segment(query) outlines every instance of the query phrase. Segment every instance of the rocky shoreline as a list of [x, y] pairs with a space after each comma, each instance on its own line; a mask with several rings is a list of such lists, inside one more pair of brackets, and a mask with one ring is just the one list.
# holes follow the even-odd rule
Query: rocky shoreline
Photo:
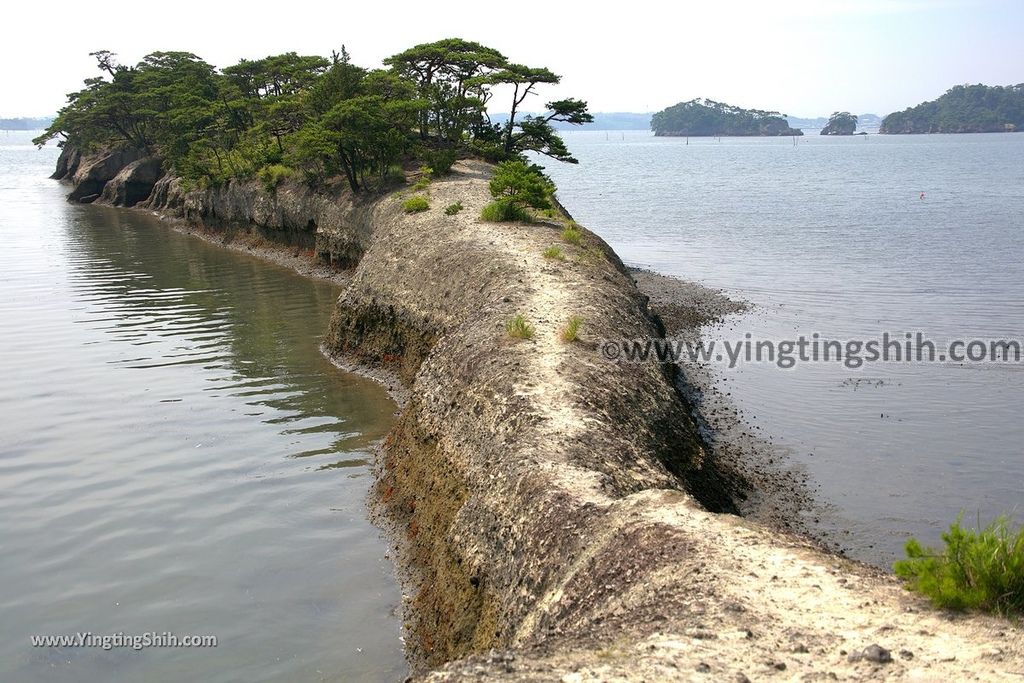
[[[586, 230], [581, 245], [560, 243], [559, 230], [547, 224], [497, 224], [480, 222], [490, 168], [481, 162], [460, 162], [454, 174], [430, 184], [430, 211], [405, 215], [400, 191], [356, 202], [289, 186], [269, 193], [257, 183], [233, 183], [219, 190], [184, 191], [179, 180], [161, 176], [138, 206], [222, 233], [239, 230], [350, 271], [324, 346], [333, 357], [397, 378], [406, 395], [401, 415], [383, 447], [376, 495], [394, 530], [399, 565], [407, 590], [408, 649], [415, 677], [425, 680], [951, 680], [1003, 680], [1024, 669], [1024, 647], [1018, 627], [994, 618], [937, 613], [882, 572], [823, 551], [801, 537], [738, 515], [751, 477], [708, 448], [675, 366], [607, 361], [599, 351], [600, 340], [664, 337], [668, 321], [712, 315], [725, 304], [701, 293], [673, 315], [639, 291], [633, 277], [603, 240]], [[141, 192], [142, 160], [73, 159], [62, 154], [64, 174], [74, 179], [76, 197], [128, 205]], [[504, 323], [519, 313], [537, 328], [532, 340], [510, 339]], [[564, 343], [558, 333], [572, 315], [584, 319], [580, 340]], [[545, 259], [541, 252], [550, 245], [561, 245], [566, 260]], [[440, 209], [458, 200], [464, 211], [448, 217]]]

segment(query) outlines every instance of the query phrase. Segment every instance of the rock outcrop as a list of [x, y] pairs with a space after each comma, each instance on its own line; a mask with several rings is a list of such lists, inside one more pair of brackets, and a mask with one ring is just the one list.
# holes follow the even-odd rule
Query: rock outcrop
[[[393, 369], [408, 388], [409, 399], [384, 448], [378, 493], [400, 538], [400, 565], [409, 582], [407, 645], [417, 674], [425, 680], [596, 681], [729, 680], [881, 680], [998, 679], [1024, 666], [1024, 645], [1016, 628], [996, 619], [936, 614], [889, 575], [827, 553], [805, 541], [728, 513], [741, 484], [706, 452], [668, 366], [613, 359], [602, 341], [658, 337], [661, 328], [614, 253], [596, 236], [586, 231], [581, 245], [565, 244], [554, 226], [485, 223], [477, 217], [488, 200], [486, 164], [465, 164], [429, 187], [431, 210], [409, 216], [401, 210], [402, 196], [385, 197], [373, 211], [371, 243], [339, 303], [325, 346], [339, 357]], [[504, 326], [518, 312], [536, 328], [531, 340], [512, 339]], [[558, 335], [572, 315], [584, 319], [581, 338], [567, 344]], [[849, 656], [875, 648], [895, 653], [891, 659]], [[560, 244], [567, 260], [544, 259], [542, 252]], [[440, 210], [455, 201], [465, 208], [452, 217]]]
[[251, 180], [232, 180], [218, 187], [187, 191], [179, 178], [166, 177], [155, 185], [149, 199], [140, 204], [140, 208], [149, 208], [221, 231], [245, 230], [272, 242], [313, 251], [319, 261], [341, 269], [353, 268], [359, 261], [369, 242], [371, 229], [367, 221], [367, 206], [372, 200], [354, 200], [350, 194], [342, 191], [317, 192], [297, 182], [285, 182], [269, 192], [262, 182]]
[[105, 184], [98, 201], [116, 206], [131, 207], [149, 198], [157, 182], [163, 175], [163, 161], [160, 157], [148, 156], [131, 162], [123, 168]]
[[141, 150], [127, 147], [123, 147], [108, 151], [104, 151], [81, 157], [73, 174], [69, 176], [74, 187], [68, 198], [71, 201], [78, 201], [84, 203], [89, 203], [99, 198], [107, 183], [112, 180], [127, 166], [133, 162], [144, 157], [145, 153]]
[[123, 148], [83, 155], [71, 146], [64, 146], [53, 177], [73, 185], [68, 201], [87, 203], [95, 201], [116, 206], [149, 209], [230, 235], [240, 231], [250, 233], [269, 242], [312, 252], [320, 262], [339, 269], [355, 267], [367, 247], [370, 237], [367, 209], [374, 198], [354, 198], [344, 190], [315, 192], [299, 182], [286, 182], [271, 190], [257, 180], [233, 180], [215, 188], [191, 189], [181, 178], [164, 173], [162, 160], [138, 150]]
[[76, 147], [65, 144], [62, 148], [56, 164], [55, 172], [49, 178], [59, 180], [71, 179], [77, 171], [81, 158], [81, 152]]

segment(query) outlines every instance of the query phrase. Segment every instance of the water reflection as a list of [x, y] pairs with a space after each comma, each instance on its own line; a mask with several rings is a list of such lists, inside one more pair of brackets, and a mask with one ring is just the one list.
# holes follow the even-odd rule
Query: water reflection
[[[65, 204], [62, 189], [45, 179], [53, 163], [53, 151], [36, 152], [25, 142], [0, 148], [0, 393], [0, 549], [0, 681], [235, 681], [401, 679], [405, 670], [395, 612], [400, 598], [384, 542], [366, 519], [365, 497], [371, 480], [372, 447], [391, 425], [394, 407], [380, 386], [336, 370], [317, 350], [338, 289], [184, 236], [142, 213]], [[217, 634], [217, 649], [166, 649], [32, 648], [30, 635], [140, 633]]]

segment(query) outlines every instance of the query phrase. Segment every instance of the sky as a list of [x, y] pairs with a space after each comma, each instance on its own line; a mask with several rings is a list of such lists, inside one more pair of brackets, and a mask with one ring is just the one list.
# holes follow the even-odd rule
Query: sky
[[[3, 8], [4, 37], [0, 44], [0, 63], [5, 65], [0, 117], [52, 115], [64, 102], [66, 93], [79, 89], [83, 79], [97, 74], [90, 52], [105, 48], [118, 54], [120, 63], [132, 64], [151, 51], [187, 50], [218, 66], [286, 51], [325, 55], [345, 44], [356, 64], [376, 68], [383, 58], [416, 44], [451, 36], [478, 41], [498, 49], [514, 62], [547, 67], [562, 76], [562, 84], [543, 90], [530, 106], [537, 111], [552, 98], [575, 97], [588, 101], [591, 111], [656, 111], [680, 101], [704, 97], [745, 107], [775, 110], [792, 116], [815, 117], [838, 111], [885, 114], [935, 98], [953, 85], [965, 83], [1007, 84], [1024, 82], [1024, 3], [1020, 0], [806, 0], [651, 3], [514, 2], [313, 2], [306, 0], [234, 3], [189, 0], [119, 3], [93, 7], [59, 0], [39, 4], [16, 0]], [[492, 112], [508, 110], [497, 97]]]

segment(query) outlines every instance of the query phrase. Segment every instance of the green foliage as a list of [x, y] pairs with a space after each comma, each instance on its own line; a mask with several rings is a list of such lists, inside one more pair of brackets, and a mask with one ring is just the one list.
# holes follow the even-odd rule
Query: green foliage
[[1020, 131], [1024, 130], [1024, 83], [1010, 86], [961, 85], [952, 88], [936, 100], [923, 103], [900, 112], [892, 113], [883, 118], [880, 133], [960, 133]]
[[475, 138], [469, 142], [470, 151], [475, 155], [491, 163], [496, 163], [508, 160], [509, 156], [504, 150], [502, 145], [493, 141]]
[[506, 323], [506, 331], [511, 337], [519, 339], [529, 339], [533, 337], [535, 333], [534, 329], [528, 322], [522, 314], [517, 314]]
[[538, 209], [544, 209], [550, 207], [550, 197], [554, 190], [553, 184], [536, 169], [521, 161], [516, 160], [499, 163], [489, 184], [491, 195], [499, 200], [507, 201], [522, 207], [530, 207]]
[[481, 214], [481, 218], [486, 221], [491, 222], [521, 222], [526, 223], [531, 222], [532, 218], [530, 214], [521, 206], [507, 199], [500, 199], [492, 202], [483, 208]]
[[420, 166], [420, 178], [413, 184], [412, 189], [415, 191], [421, 191], [426, 189], [431, 183], [434, 170], [427, 166]]
[[957, 610], [977, 609], [1007, 615], [1024, 613], [1024, 527], [1011, 532], [1008, 520], [1001, 516], [983, 530], [965, 529], [960, 524], [962, 514], [942, 536], [946, 547], [941, 551], [923, 548], [915, 538], [908, 541], [905, 548], [908, 559], [896, 562], [894, 567], [896, 574], [907, 581], [910, 589], [926, 595], [936, 607]]
[[117, 65], [111, 52], [92, 53], [105, 76], [86, 79], [85, 88], [68, 96], [68, 102], [45, 132], [33, 141], [39, 146], [63, 133], [68, 143], [84, 149], [116, 145], [125, 145], [147, 150], [158, 146], [173, 163], [186, 153], [201, 131], [214, 123], [218, 90], [214, 68], [189, 52], [155, 52], [148, 55], [134, 68]]
[[446, 215], [451, 216], [455, 215], [462, 211], [463, 207], [461, 201], [458, 201], [449, 205], [445, 207], [444, 212]]
[[578, 316], [571, 316], [565, 327], [561, 330], [560, 335], [561, 340], [566, 343], [570, 343], [578, 340], [579, 336], [579, 332], [582, 326], [583, 322], [582, 318]]
[[414, 83], [419, 97], [429, 104], [419, 113], [419, 131], [421, 139], [427, 140], [432, 132], [440, 139], [460, 144], [466, 132], [484, 118], [489, 97], [486, 76], [506, 63], [506, 58], [498, 51], [478, 43], [457, 38], [448, 38], [431, 43], [421, 44], [383, 60], [398, 74]]
[[285, 180], [295, 175], [294, 171], [286, 166], [279, 164], [272, 164], [262, 167], [257, 173], [257, 177], [263, 182], [264, 186], [268, 193], [274, 192], [279, 185]]
[[681, 102], [653, 115], [650, 126], [657, 136], [780, 136], [803, 135], [802, 131], [789, 127], [784, 115], [777, 112], [752, 109], [748, 110], [707, 99], [702, 100], [698, 98], [687, 102]]
[[457, 152], [451, 148], [446, 148], [434, 149], [426, 148], [421, 151], [419, 156], [432, 171], [433, 175], [444, 175], [448, 174], [458, 157]]
[[553, 260], [564, 261], [565, 259], [565, 255], [561, 247], [555, 246], [549, 246], [542, 253], [544, 258]]
[[574, 221], [569, 221], [561, 233], [561, 238], [567, 242], [578, 246], [582, 244], [583, 232], [579, 225]]
[[858, 117], [848, 112], [834, 112], [826, 125], [821, 131], [820, 135], [852, 135], [856, 130], [858, 121]]
[[189, 52], [153, 52], [133, 67], [120, 65], [109, 50], [93, 53], [100, 74], [86, 80], [83, 88], [72, 94], [50, 126], [35, 142], [41, 145], [54, 138], [83, 150], [127, 146], [165, 157], [173, 173], [197, 187], [215, 185], [233, 179], [259, 176], [270, 186], [279, 182], [265, 168], [288, 167], [312, 186], [326, 186], [343, 179], [354, 193], [378, 189], [394, 183], [395, 169], [417, 157], [440, 175], [448, 172], [459, 157], [469, 152], [494, 161], [517, 159], [522, 152], [535, 151], [566, 161], [574, 161], [549, 122], [583, 123], [590, 120], [585, 104], [574, 99], [549, 103], [550, 113], [518, 121], [515, 113], [506, 124], [491, 124], [486, 108], [496, 86], [511, 85], [518, 106], [541, 85], [558, 83], [559, 78], [548, 70], [511, 64], [500, 52], [478, 43], [451, 38], [416, 46], [384, 61], [389, 68], [371, 70], [353, 64], [344, 47], [328, 59], [291, 52], [254, 59], [245, 59], [220, 71]]
[[420, 195], [416, 195], [407, 199], [403, 204], [404, 213], [416, 213], [428, 210], [430, 206], [427, 197]]
[[388, 168], [385, 174], [384, 181], [388, 184], [400, 184], [405, 182], [405, 173], [401, 164], [397, 163], [393, 163]]

